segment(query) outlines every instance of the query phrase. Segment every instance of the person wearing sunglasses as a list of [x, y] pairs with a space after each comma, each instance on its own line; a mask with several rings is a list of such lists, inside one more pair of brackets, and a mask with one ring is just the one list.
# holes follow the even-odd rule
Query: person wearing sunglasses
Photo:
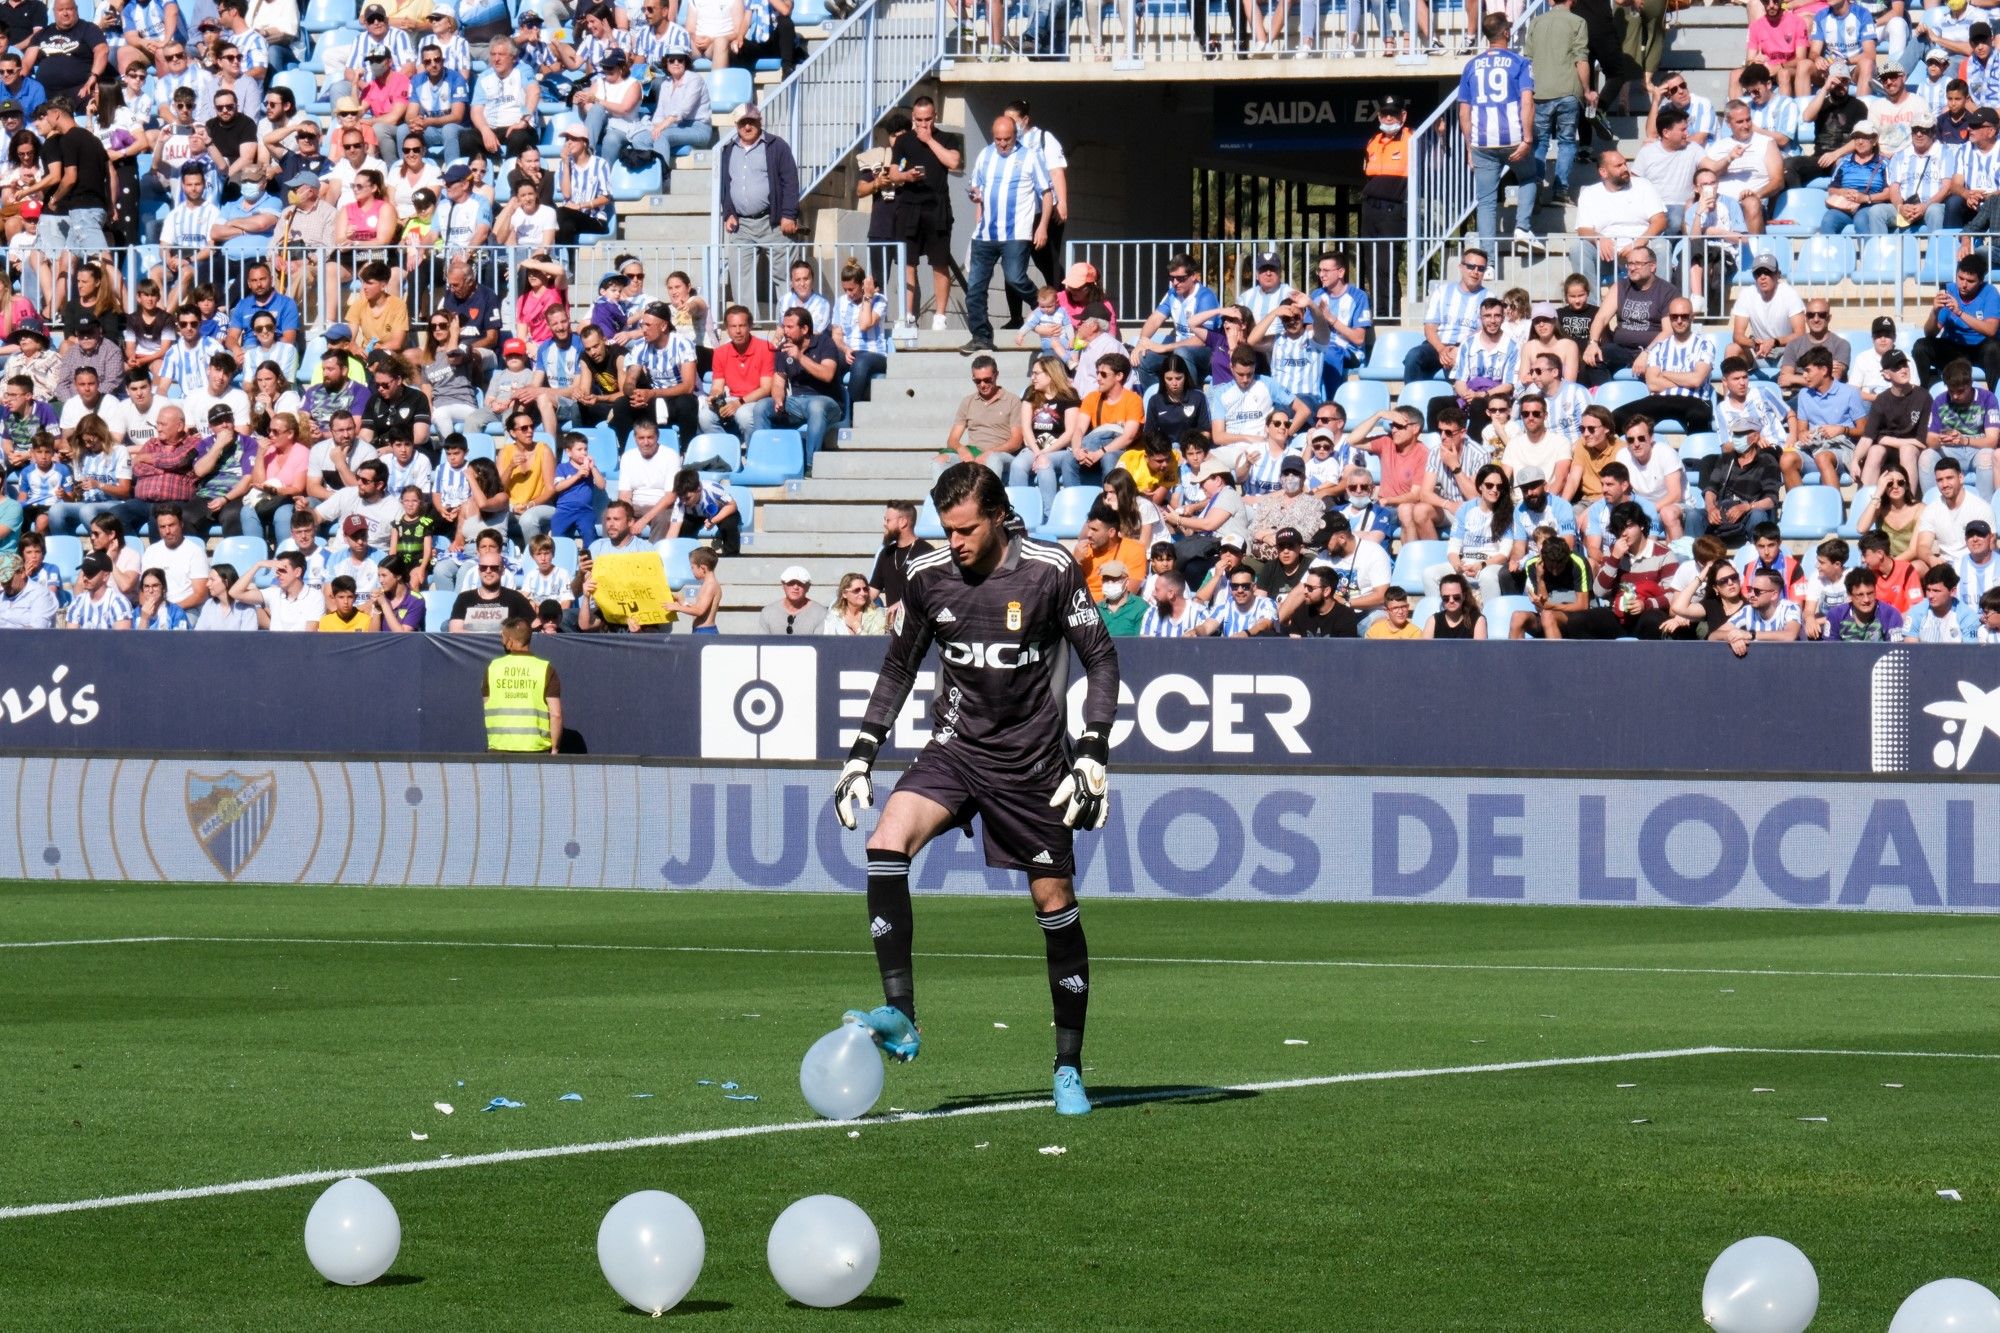
[[1459, 258], [1457, 282], [1440, 284], [1429, 300], [1423, 319], [1423, 339], [1404, 356], [1403, 376], [1405, 382], [1428, 380], [1455, 369], [1459, 346], [1478, 329], [1480, 306], [1490, 293], [1484, 282], [1491, 262], [1485, 250], [1475, 247], [1464, 250]]
[[1203, 281], [1192, 256], [1184, 253], [1173, 256], [1168, 263], [1166, 292], [1140, 329], [1133, 350], [1139, 373], [1138, 389], [1142, 395], [1156, 383], [1170, 356], [1178, 355], [1193, 372], [1197, 384], [1206, 384], [1211, 374], [1211, 350], [1204, 330], [1195, 321], [1195, 317], [1219, 309], [1220, 299]]
[[[444, 161], [454, 161], [461, 157], [464, 136], [470, 132], [469, 109], [473, 95], [467, 77], [448, 65], [444, 51], [435, 43], [426, 43], [419, 52], [420, 73], [410, 84], [408, 103], [401, 109], [404, 134], [418, 136], [420, 153], [423, 148], [438, 149]], [[394, 111], [377, 121], [379, 129], [396, 123]]]

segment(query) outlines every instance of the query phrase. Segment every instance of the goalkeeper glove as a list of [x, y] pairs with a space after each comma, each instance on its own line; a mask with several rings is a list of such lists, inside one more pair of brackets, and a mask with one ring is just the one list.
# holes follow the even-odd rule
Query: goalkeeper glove
[[1108, 753], [1107, 737], [1097, 732], [1087, 731], [1079, 738], [1069, 772], [1049, 802], [1050, 807], [1063, 807], [1063, 822], [1072, 829], [1098, 829], [1103, 827], [1108, 813], [1108, 786], [1106, 772]]
[[864, 733], [857, 736], [838, 780], [833, 796], [835, 812], [842, 825], [850, 831], [858, 828], [856, 803], [872, 808], [874, 803], [870, 772], [879, 747], [879, 741]]

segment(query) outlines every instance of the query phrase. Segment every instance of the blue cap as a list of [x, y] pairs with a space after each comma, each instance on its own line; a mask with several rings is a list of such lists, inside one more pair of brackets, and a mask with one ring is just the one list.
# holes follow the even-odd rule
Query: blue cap
[[626, 279], [619, 273], [608, 273], [600, 279], [597, 290], [601, 292], [611, 287], [625, 285]]
[[328, 343], [351, 340], [353, 335], [350, 326], [343, 322], [332, 325], [326, 330], [325, 336]]

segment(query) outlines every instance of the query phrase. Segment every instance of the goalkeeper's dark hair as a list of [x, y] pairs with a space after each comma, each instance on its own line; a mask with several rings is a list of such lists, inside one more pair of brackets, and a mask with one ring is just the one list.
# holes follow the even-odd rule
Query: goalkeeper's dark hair
[[930, 497], [939, 516], [969, 499], [975, 500], [982, 515], [990, 517], [1007, 515], [1011, 507], [1004, 484], [992, 470], [977, 462], [961, 462], [944, 469], [933, 486]]

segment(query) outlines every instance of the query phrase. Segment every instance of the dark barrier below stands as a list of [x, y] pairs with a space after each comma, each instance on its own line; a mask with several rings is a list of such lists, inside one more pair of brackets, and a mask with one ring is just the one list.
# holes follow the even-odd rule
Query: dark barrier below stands
[[[2000, 655], [1975, 646], [1864, 647], [1772, 644], [1742, 660], [1710, 645], [1119, 641], [1123, 681], [1113, 755], [1119, 764], [1211, 769], [1320, 766], [1374, 772], [1482, 771], [1632, 773], [2000, 773]], [[28, 754], [470, 755], [484, 750], [479, 682], [496, 640], [446, 636], [166, 635], [12, 631], [0, 637], [0, 751]], [[536, 640], [562, 675], [566, 721], [591, 756], [669, 760], [824, 760], [844, 755], [881, 661], [881, 641], [546, 637]], [[889, 747], [908, 754], [927, 737], [928, 669]], [[1073, 725], [1084, 689], [1079, 675], [1070, 688]]]

